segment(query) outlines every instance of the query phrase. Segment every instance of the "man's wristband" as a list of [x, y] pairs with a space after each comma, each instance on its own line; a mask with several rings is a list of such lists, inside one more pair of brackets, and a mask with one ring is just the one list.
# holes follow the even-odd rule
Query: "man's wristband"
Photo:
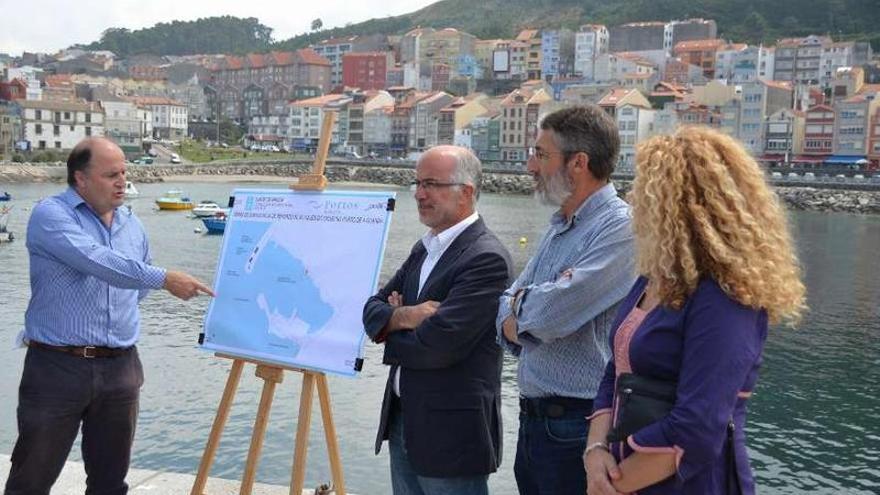
[[584, 452], [584, 458], [592, 451], [597, 450], [602, 450], [608, 452], [610, 452], [608, 445], [604, 442], [596, 442], [591, 444], [587, 446]]

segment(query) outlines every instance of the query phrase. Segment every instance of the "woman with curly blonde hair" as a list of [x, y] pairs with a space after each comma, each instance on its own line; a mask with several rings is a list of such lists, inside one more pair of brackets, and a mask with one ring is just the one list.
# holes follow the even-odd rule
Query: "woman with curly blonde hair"
[[638, 148], [635, 179], [630, 195], [640, 277], [621, 306], [611, 339], [614, 352], [596, 398], [584, 460], [590, 495], [638, 492], [642, 494], [752, 494], [755, 489], [745, 446], [746, 403], [756, 382], [769, 323], [797, 323], [805, 309], [805, 290], [782, 206], [765, 181], [761, 168], [737, 141], [712, 129], [693, 127], [680, 129], [675, 135], [651, 138]]

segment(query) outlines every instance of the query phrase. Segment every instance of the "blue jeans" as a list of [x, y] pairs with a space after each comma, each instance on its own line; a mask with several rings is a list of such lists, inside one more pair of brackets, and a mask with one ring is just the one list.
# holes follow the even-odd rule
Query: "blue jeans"
[[390, 464], [393, 495], [488, 495], [488, 475], [470, 477], [438, 478], [419, 476], [413, 469], [408, 459], [404, 439], [403, 421], [400, 412], [392, 410], [390, 419], [389, 438]]
[[586, 491], [586, 478], [582, 458], [588, 433], [589, 425], [585, 418], [591, 413], [587, 410], [568, 410], [560, 417], [533, 416], [521, 413], [517, 448], [514, 471], [520, 495], [583, 495]]

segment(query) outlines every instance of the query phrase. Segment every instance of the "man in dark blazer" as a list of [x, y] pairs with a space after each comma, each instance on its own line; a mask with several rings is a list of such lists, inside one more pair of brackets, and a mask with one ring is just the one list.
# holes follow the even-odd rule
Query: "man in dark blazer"
[[494, 319], [499, 297], [512, 277], [509, 253], [475, 211], [481, 179], [480, 161], [467, 149], [451, 146], [438, 146], [424, 153], [416, 168], [415, 195], [420, 221], [430, 228], [389, 282], [365, 304], [363, 319], [365, 330], [373, 341], [385, 343], [383, 362], [391, 367], [385, 392], [376, 444], [377, 455], [384, 440], [389, 440], [392, 485], [395, 495], [453, 493], [463, 495], [488, 493], [487, 478], [501, 463], [500, 373], [503, 354], [495, 338]]

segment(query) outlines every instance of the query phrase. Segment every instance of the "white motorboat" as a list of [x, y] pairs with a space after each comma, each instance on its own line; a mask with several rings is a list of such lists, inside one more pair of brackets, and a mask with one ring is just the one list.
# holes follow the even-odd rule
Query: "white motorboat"
[[213, 201], [201, 201], [192, 211], [193, 215], [201, 218], [214, 217], [218, 213], [225, 213], [226, 210]]
[[125, 190], [124, 195], [125, 199], [133, 199], [139, 197], [139, 192], [131, 181], [126, 181]]

